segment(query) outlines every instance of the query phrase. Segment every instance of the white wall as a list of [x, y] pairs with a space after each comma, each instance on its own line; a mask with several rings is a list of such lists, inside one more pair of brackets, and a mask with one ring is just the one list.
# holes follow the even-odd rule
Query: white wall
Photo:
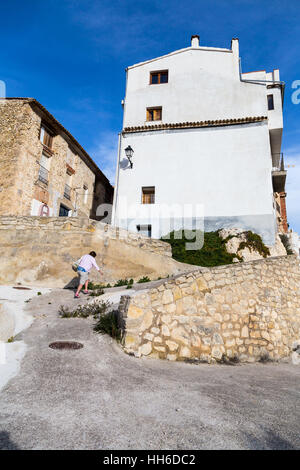
[[[261, 123], [213, 128], [191, 129], [149, 132], [130, 134], [122, 137], [121, 146], [121, 166], [126, 163], [124, 150], [129, 144], [134, 149], [133, 168], [120, 169], [116, 206], [117, 224], [125, 225], [124, 217], [120, 212], [119, 202], [121, 197], [126, 195], [128, 204], [141, 204], [141, 186], [155, 186], [155, 204], [204, 204], [204, 218], [223, 218], [224, 225], [229, 218], [249, 216], [273, 216], [274, 212], [273, 205], [271, 173], [271, 162], [268, 127], [265, 122]], [[159, 229], [154, 227], [153, 237], [161, 236]]]
[[[133, 218], [120, 213], [120, 200], [126, 196], [128, 205], [141, 203], [141, 186], [155, 186], [156, 204], [204, 204], [205, 230], [211, 230], [223, 227], [239, 227], [253, 230], [262, 235], [266, 243], [273, 244], [276, 228], [273, 204], [271, 144], [274, 152], [280, 152], [282, 119], [281, 92], [279, 88], [267, 89], [266, 83], [250, 83], [242, 80], [279, 80], [279, 70], [268, 74], [264, 71], [240, 75], [238, 40], [233, 40], [232, 50], [200, 47], [187, 48], [156, 59], [127, 68], [127, 78], [123, 128], [150, 125], [160, 122], [146, 122], [146, 108], [162, 106], [162, 123], [176, 123], [249, 117], [268, 116], [268, 121], [261, 123], [233, 126], [156, 131], [137, 133], [122, 133], [120, 155], [121, 165], [116, 181], [114, 209], [117, 213], [114, 223], [126, 227]], [[168, 70], [169, 83], [150, 85], [150, 72]], [[129, 144], [134, 150], [134, 169], [125, 168], [124, 150]], [[165, 233], [156, 220], [153, 226], [152, 236], [157, 238]], [[267, 93], [274, 94], [275, 111], [268, 111]], [[140, 223], [146, 225], [149, 207], [143, 207], [144, 214], [140, 215]]]
[[[146, 124], [146, 107], [162, 106], [162, 122], [170, 123], [219, 119], [240, 118], [250, 116], [267, 116], [266, 86], [240, 82], [238, 62], [239, 58], [229, 50], [220, 52], [214, 49], [200, 49], [188, 49], [183, 52], [165, 57], [151, 62], [129, 68], [127, 72], [127, 81], [124, 114], [124, 127], [136, 126]], [[169, 80], [167, 84], [149, 85], [150, 71], [169, 69]]]

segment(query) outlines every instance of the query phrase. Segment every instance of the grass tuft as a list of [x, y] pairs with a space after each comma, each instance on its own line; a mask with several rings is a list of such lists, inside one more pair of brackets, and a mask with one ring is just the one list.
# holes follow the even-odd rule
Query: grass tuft
[[94, 327], [94, 331], [98, 333], [105, 334], [107, 334], [116, 340], [119, 341], [121, 340], [121, 331], [119, 327], [118, 320], [118, 313], [116, 310], [100, 315]]
[[147, 276], [145, 276], [141, 278], [136, 282], [141, 283], [146, 283], [151, 281], [149, 277]]

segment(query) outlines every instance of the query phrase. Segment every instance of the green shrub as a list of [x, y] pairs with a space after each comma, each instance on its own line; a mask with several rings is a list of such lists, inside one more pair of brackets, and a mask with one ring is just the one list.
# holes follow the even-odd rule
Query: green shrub
[[151, 281], [149, 277], [147, 276], [145, 276], [141, 278], [136, 282], [141, 283], [146, 283]]
[[251, 231], [246, 231], [242, 233], [246, 236], [246, 241], [242, 241], [239, 246], [238, 251], [247, 248], [251, 251], [256, 251], [260, 254], [265, 258], [268, 256], [270, 256], [270, 252], [268, 247], [264, 244], [260, 235], [256, 234]]
[[118, 313], [117, 311], [113, 311], [111, 312], [105, 313], [100, 315], [94, 327], [94, 331], [95, 331], [102, 334], [107, 334], [118, 341], [122, 340], [121, 339], [121, 331], [118, 324]]
[[12, 343], [14, 341], [14, 337], [13, 336], [11, 337], [7, 340], [7, 343]]
[[100, 296], [104, 294], [104, 292], [103, 288], [99, 288], [99, 289], [94, 290], [91, 292], [90, 292], [89, 296], [94, 297]]
[[[231, 254], [226, 251], [225, 241], [219, 235], [219, 231], [211, 232], [204, 232], [204, 243], [202, 248], [198, 250], [186, 250], [185, 244], [190, 242], [193, 240], [186, 239], [183, 230], [181, 239], [176, 239], [174, 234], [179, 233], [173, 231], [166, 237], [162, 237], [162, 240], [170, 243], [172, 250], [172, 257], [178, 261], [189, 264], [208, 267], [231, 264], [236, 256], [235, 254]], [[202, 235], [203, 231], [199, 234]]]
[[91, 316], [96, 320], [96, 324], [94, 326], [94, 331], [100, 333], [109, 335], [118, 341], [120, 341], [121, 337], [121, 330], [118, 324], [118, 311], [106, 311], [110, 308], [111, 304], [107, 302], [95, 302], [93, 303], [84, 305], [84, 306], [79, 305], [76, 309], [72, 310], [64, 306], [60, 306], [58, 313], [61, 318], [87, 318]]
[[114, 285], [114, 287], [116, 287], [132, 285], [134, 281], [133, 280], [133, 279], [128, 280], [126, 279], [121, 279], [117, 281]]
[[88, 289], [91, 290], [98, 290], [103, 288], [104, 286], [101, 284], [95, 284], [91, 281], [89, 281], [88, 285]]
[[294, 254], [293, 250], [291, 249], [289, 237], [285, 234], [279, 234], [281, 241], [284, 246], [286, 250], [287, 255], [291, 255]]
[[92, 315], [95, 319], [99, 317], [106, 312], [110, 305], [108, 302], [94, 302], [89, 304], [84, 305], [80, 305], [73, 310], [68, 309], [70, 308], [62, 305], [60, 307], [58, 313], [61, 318], [87, 318]]

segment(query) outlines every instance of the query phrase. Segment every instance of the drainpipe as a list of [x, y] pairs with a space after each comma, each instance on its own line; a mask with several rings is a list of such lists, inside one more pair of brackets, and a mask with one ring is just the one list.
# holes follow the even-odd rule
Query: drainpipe
[[[115, 186], [113, 202], [112, 215], [112, 219], [111, 223], [114, 227], [116, 224], [116, 211], [118, 200], [118, 189], [119, 183], [120, 161], [120, 154], [121, 144], [122, 132], [120, 132], [119, 135], [118, 147], [118, 151], [117, 166], [116, 171]], [[125, 100], [122, 100], [123, 110], [123, 118], [122, 129], [124, 129], [125, 116], [126, 106], [127, 86], [128, 84], [128, 68], [125, 69], [126, 75], [125, 96]]]
[[285, 84], [286, 83], [282, 81], [268, 80], [262, 80], [254, 79], [256, 80], [243, 79], [242, 77], [241, 64], [241, 60], [239, 57], [239, 67], [240, 81], [243, 82], [256, 84], [260, 84], [262, 85], [267, 83], [278, 84], [280, 87], [282, 91], [282, 103], [283, 105], [284, 98]]
[[119, 177], [120, 165], [120, 157], [121, 139], [121, 135], [122, 137], [121, 131], [118, 135], [118, 153], [117, 162], [116, 175], [115, 182], [114, 195], [113, 202], [112, 215], [112, 219], [111, 223], [114, 227], [115, 225], [116, 211], [118, 196]]

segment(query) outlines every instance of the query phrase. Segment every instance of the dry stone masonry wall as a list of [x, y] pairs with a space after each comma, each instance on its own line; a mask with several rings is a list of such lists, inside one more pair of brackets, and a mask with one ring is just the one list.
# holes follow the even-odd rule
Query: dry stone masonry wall
[[299, 259], [295, 256], [285, 256], [214, 268], [202, 268], [167, 281], [157, 287], [135, 294], [126, 303], [122, 302], [121, 312], [125, 328], [123, 339], [123, 345], [126, 352], [140, 356], [149, 356], [171, 360], [185, 360], [198, 362], [212, 362], [230, 359], [245, 362], [271, 359], [276, 360], [290, 357], [293, 345], [300, 337], [300, 280]]
[[1, 216], [0, 221], [0, 255], [1, 259], [0, 284], [20, 283], [48, 287], [70, 287], [76, 285], [78, 279], [71, 267], [73, 262], [85, 253], [94, 250], [97, 254], [97, 262], [101, 268], [101, 276], [94, 269], [91, 273], [91, 280], [98, 283], [115, 283], [118, 279], [131, 278], [137, 280], [144, 276], [154, 279], [162, 278], [185, 271], [190, 268], [172, 259], [170, 244], [157, 240], [153, 240], [136, 233], [115, 229], [109, 225], [88, 218], [66, 217], [19, 217]]
[[[59, 232], [60, 231], [71, 231], [74, 233], [77, 231], [91, 233], [95, 233], [95, 236], [101, 239], [111, 239], [120, 240], [128, 245], [140, 248], [147, 251], [166, 256], [172, 257], [171, 246], [167, 243], [159, 240], [151, 239], [138, 233], [130, 232], [124, 229], [120, 229], [88, 218], [70, 217], [54, 217], [0, 216], [0, 230], [15, 230], [16, 232], [20, 230], [51, 231]], [[10, 231], [10, 236], [12, 235]], [[1, 234], [0, 241], [1, 243]]]

